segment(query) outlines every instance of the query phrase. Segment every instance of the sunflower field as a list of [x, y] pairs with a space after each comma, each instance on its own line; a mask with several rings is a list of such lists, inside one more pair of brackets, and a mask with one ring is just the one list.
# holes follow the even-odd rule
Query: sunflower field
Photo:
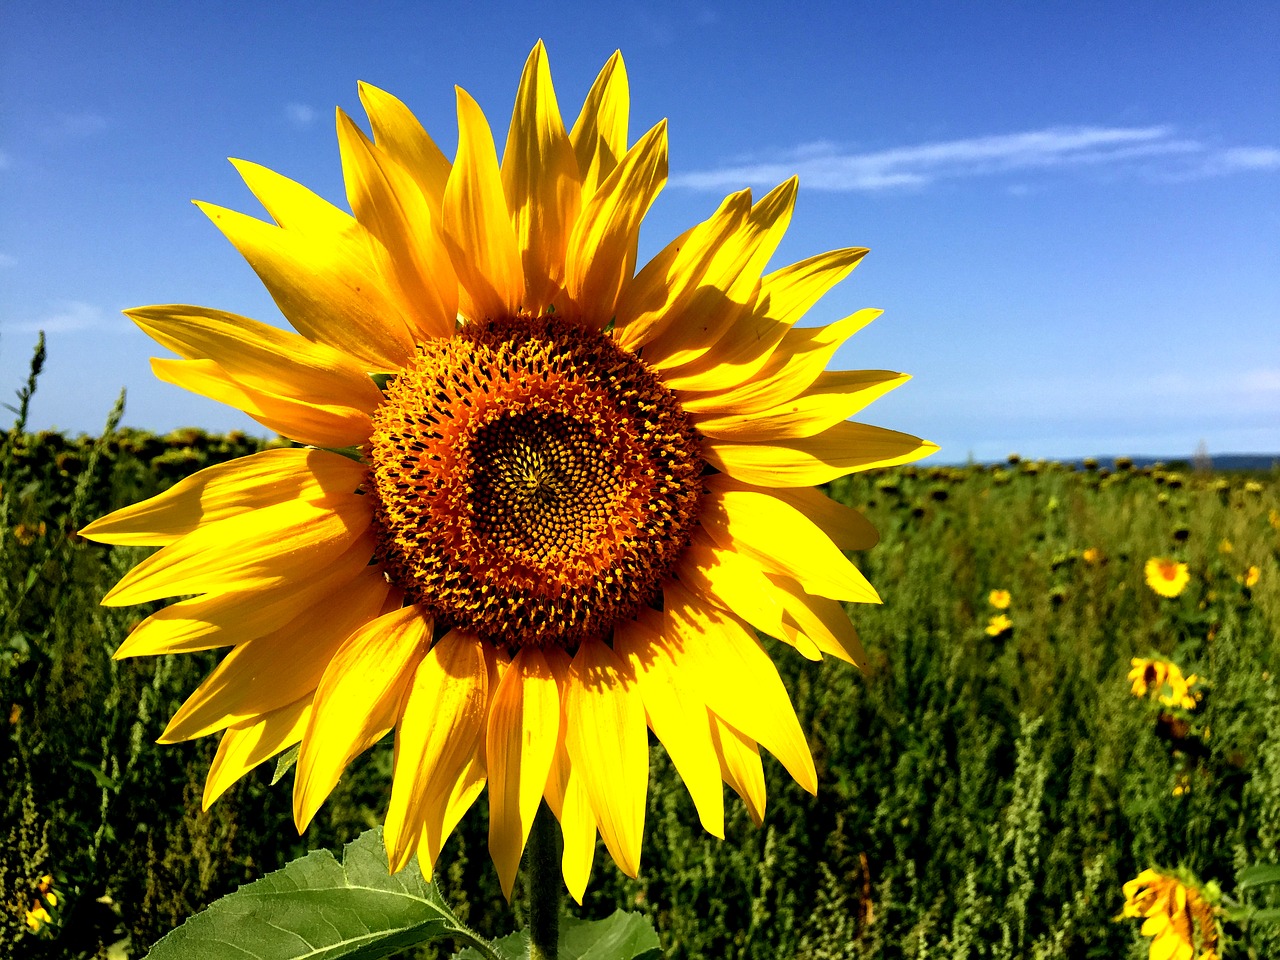
[[[669, 958], [1140, 958], [1151, 948], [1135, 920], [1123, 917], [1124, 885], [1149, 868], [1185, 871], [1226, 904], [1267, 908], [1266, 893], [1238, 880], [1247, 869], [1280, 862], [1280, 473], [1216, 473], [1208, 466], [1030, 462], [1012, 456], [1001, 465], [899, 467], [835, 480], [828, 492], [865, 512], [880, 532], [880, 544], [854, 558], [883, 595], [884, 605], [850, 608], [869, 658], [864, 672], [769, 644], [813, 749], [820, 790], [810, 797], [767, 756], [768, 806], [758, 828], [736, 796], [727, 798], [725, 841], [705, 835], [686, 789], [654, 741], [640, 879], [626, 879], [600, 850], [580, 915], [604, 918], [620, 906], [649, 916]], [[301, 839], [292, 827], [290, 779], [265, 764], [202, 813], [201, 790], [216, 745], [211, 738], [164, 748], [154, 743], [171, 715], [217, 661], [213, 654], [112, 660], [112, 653], [151, 607], [105, 608], [98, 601], [146, 551], [92, 544], [76, 534], [90, 519], [163, 490], [198, 469], [255, 452], [272, 443], [240, 434], [214, 436], [194, 428], [160, 436], [120, 427], [117, 407], [98, 438], [25, 431], [40, 357], [0, 451], [0, 839], [0, 957], [141, 957], [157, 938], [222, 895], [320, 846], [336, 850], [384, 817], [393, 763], [390, 737], [357, 761]], [[523, 892], [507, 904], [487, 852], [483, 802], [446, 844], [434, 880], [471, 926], [495, 936], [523, 917]], [[1277, 927], [1226, 922], [1216, 951], [1222, 958], [1280, 956]]]

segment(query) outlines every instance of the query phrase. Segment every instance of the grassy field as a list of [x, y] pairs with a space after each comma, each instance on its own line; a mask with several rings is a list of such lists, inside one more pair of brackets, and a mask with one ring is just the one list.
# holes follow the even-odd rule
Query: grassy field
[[[851, 610], [871, 659], [865, 674], [833, 661], [812, 664], [778, 644], [775, 653], [819, 765], [820, 794], [809, 798], [768, 758], [769, 806], [763, 828], [754, 828], [737, 798], [730, 800], [726, 841], [707, 838], [661, 747], [655, 747], [641, 878], [626, 880], [601, 849], [583, 915], [604, 916], [620, 905], [650, 914], [671, 958], [1145, 958], [1137, 921], [1119, 921], [1122, 883], [1149, 865], [1184, 866], [1232, 896], [1240, 868], [1280, 858], [1280, 476], [1115, 467], [1075, 470], [1051, 463], [1013, 462], [997, 467], [905, 468], [837, 481], [831, 494], [866, 511], [883, 540], [858, 560], [886, 602]], [[99, 439], [10, 431], [0, 467], [0, 709], [0, 957], [131, 957], [209, 901], [318, 845], [334, 848], [380, 820], [387, 796], [391, 750], [386, 740], [362, 759], [300, 840], [289, 816], [291, 775], [274, 788], [268, 763], [203, 814], [198, 799], [216, 740], [162, 748], [153, 743], [169, 717], [215, 661], [201, 655], [112, 662], [110, 654], [147, 610], [100, 608], [97, 600], [145, 551], [106, 548], [77, 539], [75, 529], [107, 510], [156, 492], [201, 466], [250, 453], [259, 441], [190, 430], [159, 438], [109, 425]], [[447, 846], [436, 880], [473, 926], [496, 935], [518, 919], [522, 903], [504, 904], [487, 853], [483, 802]], [[1159, 655], [1203, 679], [1191, 710], [1132, 693], [1130, 658]], [[1280, 957], [1277, 929], [1229, 927], [1224, 957]], [[1191, 580], [1177, 598], [1160, 597], [1143, 580], [1151, 556], [1185, 561]], [[44, 876], [57, 898], [37, 933], [24, 922]], [[991, 606], [992, 590], [1009, 591], [1008, 609]]]

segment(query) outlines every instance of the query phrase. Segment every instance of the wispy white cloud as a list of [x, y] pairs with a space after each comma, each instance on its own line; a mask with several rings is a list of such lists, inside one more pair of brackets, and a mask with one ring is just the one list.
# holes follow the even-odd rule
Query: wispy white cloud
[[55, 304], [51, 311], [40, 317], [32, 319], [22, 319], [2, 324], [5, 330], [17, 332], [30, 332], [61, 333], [78, 331], [103, 325], [107, 318], [106, 312], [99, 307], [82, 301], [66, 301]]
[[1169, 179], [1214, 176], [1246, 170], [1280, 169], [1280, 150], [1268, 147], [1217, 148], [1197, 140], [1178, 136], [1172, 125], [1137, 127], [1053, 127], [1017, 133], [925, 143], [870, 152], [852, 152], [826, 141], [804, 144], [768, 157], [749, 157], [715, 168], [672, 177], [671, 184], [692, 189], [731, 189], [745, 185], [770, 186], [797, 174], [806, 187], [836, 191], [877, 191], [895, 188], [923, 188], [942, 180], [1017, 173], [1024, 192], [1027, 172], [1066, 168], [1105, 167]]
[[17, 258], [7, 253], [0, 252], [0, 268], [7, 268], [15, 266], [18, 262]]
[[315, 121], [318, 115], [316, 109], [308, 105], [291, 101], [285, 106], [286, 116], [290, 124], [297, 129], [301, 130], [310, 127]]

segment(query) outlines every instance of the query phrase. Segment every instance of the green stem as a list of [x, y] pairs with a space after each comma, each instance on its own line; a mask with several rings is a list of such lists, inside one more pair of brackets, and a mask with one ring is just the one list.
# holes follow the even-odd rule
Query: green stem
[[558, 940], [562, 882], [560, 874], [560, 846], [556, 820], [544, 800], [540, 805], [531, 830], [527, 848], [526, 879], [529, 910], [530, 960], [556, 960], [558, 953]]

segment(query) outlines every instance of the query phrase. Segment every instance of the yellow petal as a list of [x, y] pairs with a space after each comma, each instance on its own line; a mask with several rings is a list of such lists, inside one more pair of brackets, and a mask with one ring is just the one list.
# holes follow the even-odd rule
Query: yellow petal
[[664, 382], [670, 389], [696, 391], [721, 390], [742, 384], [760, 371], [791, 328], [830, 288], [847, 276], [867, 252], [867, 248], [847, 248], [818, 255], [781, 269], [763, 278], [751, 309], [740, 318], [703, 357], [664, 373]]
[[712, 738], [720, 764], [722, 778], [745, 802], [752, 821], [758, 826], [762, 825], [766, 806], [766, 789], [762, 765], [757, 744], [715, 714], [710, 712], [710, 725]]
[[689, 593], [680, 585], [669, 582], [664, 586], [664, 636], [670, 636], [677, 668], [698, 678], [709, 709], [773, 753], [797, 782], [810, 793], [816, 793], [817, 783], [812, 758], [787, 694], [771, 660], [755, 636], [740, 620]]
[[543, 45], [538, 41], [524, 66], [501, 166], [502, 181], [523, 264], [525, 288], [524, 308], [531, 313], [541, 313], [558, 298], [563, 285], [566, 246], [580, 207], [581, 193], [577, 160], [560, 114]]
[[783, 610], [775, 600], [764, 571], [758, 563], [732, 549], [719, 546], [701, 526], [692, 531], [690, 543], [681, 559], [677, 572], [681, 583], [698, 596], [706, 596], [768, 635], [779, 637], [783, 632]]
[[169, 605], [153, 614], [136, 627], [113, 655], [113, 660], [136, 656], [192, 652], [239, 644], [272, 632], [330, 597], [342, 595], [368, 566], [376, 547], [376, 538], [370, 531], [331, 564], [318, 579], [300, 584], [289, 583], [267, 590], [209, 594]]
[[[399, 369], [414, 353], [409, 328], [383, 286], [368, 234], [353, 218], [347, 217], [341, 230], [323, 229], [332, 218], [315, 218], [301, 227], [287, 229], [212, 204], [197, 201], [197, 205], [215, 224], [254, 269], [283, 314], [303, 337], [326, 344], [362, 362], [369, 370]], [[242, 175], [248, 169], [263, 169], [240, 165]]]
[[741, 413], [694, 417], [698, 430], [706, 436], [738, 442], [765, 442], [812, 436], [856, 414], [870, 403], [910, 379], [908, 375], [884, 371], [855, 370], [823, 372], [812, 385], [793, 398], [777, 406], [749, 414]]
[[704, 441], [703, 460], [716, 469], [746, 483], [766, 487], [793, 487], [814, 486], [857, 471], [912, 462], [935, 452], [938, 445], [903, 433], [849, 421], [844, 421], [815, 436], [766, 444], [739, 444], [715, 440]]
[[699, 518], [702, 526], [723, 549], [737, 551], [756, 561], [767, 571], [788, 576], [798, 581], [808, 593], [831, 598], [877, 603], [879, 599], [874, 589], [820, 528], [803, 513], [784, 501], [761, 491], [708, 482]]
[[343, 592], [318, 603], [271, 634], [247, 641], [232, 650], [179, 708], [158, 741], [170, 744], [203, 736], [234, 723], [262, 715], [314, 692], [330, 661], [351, 634], [379, 616], [393, 589], [373, 566]]
[[574, 770], [581, 773], [602, 838], [621, 870], [630, 877], [638, 875], [648, 775], [648, 747], [643, 704], [635, 684], [627, 680], [617, 656], [599, 639], [589, 639], [582, 643], [569, 670], [564, 705], [568, 718], [566, 742]]
[[409, 109], [397, 97], [362, 81], [359, 85], [359, 96], [368, 116], [377, 146], [414, 178], [430, 208], [433, 221], [439, 222], [444, 192], [451, 165]]
[[331, 659], [316, 692], [313, 715], [305, 733], [296, 771], [294, 795], [294, 820], [301, 833], [337, 783], [347, 763], [381, 739], [397, 723], [404, 698], [430, 641], [433, 622], [417, 605], [392, 610], [351, 634]]
[[639, 688], [649, 726], [664, 746], [690, 793], [704, 829], [718, 838], [724, 838], [723, 796], [716, 751], [712, 742], [706, 705], [696, 688], [676, 668], [669, 642], [661, 634], [661, 616], [654, 625], [648, 617], [620, 622], [614, 629], [614, 650]]
[[105, 606], [119, 606], [187, 594], [266, 589], [320, 575], [362, 535], [372, 520], [368, 498], [354, 495], [334, 495], [321, 502], [287, 501], [202, 526], [139, 563], [101, 600]]
[[715, 253], [707, 271], [699, 282], [701, 299], [650, 338], [645, 345], [645, 360], [663, 371], [701, 359], [722, 336], [734, 330], [743, 314], [748, 315], [757, 295], [763, 268], [781, 240], [789, 223], [799, 182], [794, 177], [770, 192], [752, 207], [737, 229]]
[[384, 398], [365, 370], [355, 361], [332, 347], [237, 315], [196, 306], [180, 305], [158, 305], [125, 310], [125, 314], [153, 339], [188, 360], [213, 360], [230, 377], [244, 387], [307, 402], [343, 406], [371, 414]]
[[683, 318], [714, 312], [723, 304], [724, 296], [715, 281], [725, 282], [712, 268], [732, 260], [729, 245], [749, 217], [751, 206], [750, 190], [743, 190], [725, 198], [712, 216], [671, 242], [625, 285], [618, 299], [614, 336], [623, 347], [636, 352], [662, 333], [669, 325]]
[[627, 151], [629, 111], [629, 90], [625, 66], [620, 52], [615, 51], [598, 75], [584, 102], [581, 112], [569, 135], [575, 151], [582, 182], [583, 202], [589, 200], [609, 176]]
[[172, 543], [201, 526], [260, 508], [295, 500], [323, 502], [334, 495], [352, 494], [363, 480], [364, 466], [345, 457], [319, 450], [272, 449], [206, 468], [178, 482], [170, 489], [150, 499], [125, 507], [82, 528], [78, 534], [94, 541], [119, 545], [162, 545]]
[[228, 789], [253, 768], [285, 749], [300, 741], [311, 712], [312, 699], [308, 696], [247, 721], [233, 725], [224, 732], [207, 775], [201, 809], [206, 810]]
[[510, 898], [523, 849], [548, 780], [560, 728], [560, 692], [545, 655], [535, 646], [520, 649], [502, 678], [489, 713], [487, 731], [487, 753], [490, 815], [489, 848], [505, 897]]
[[483, 736], [488, 695], [488, 672], [480, 639], [455, 629], [435, 644], [417, 666], [397, 725], [395, 763], [392, 795], [385, 821], [385, 834], [390, 870], [395, 873], [404, 867], [424, 836], [427, 848], [437, 853], [443, 842], [445, 816], [451, 796], [468, 766], [474, 762], [476, 741]]
[[338, 138], [349, 203], [357, 219], [386, 250], [388, 263], [388, 292], [397, 295], [399, 308], [418, 340], [448, 336], [454, 331], [457, 308], [457, 283], [448, 254], [438, 229], [440, 220], [411, 175], [367, 139], [351, 119], [338, 110]]
[[667, 131], [665, 121], [655, 126], [631, 149], [585, 205], [570, 235], [566, 255], [566, 289], [584, 323], [601, 329], [614, 318], [620, 292], [634, 273], [637, 241], [642, 220], [667, 179]]
[[[798, 509], [817, 525], [840, 550], [867, 550], [879, 543], [879, 535], [874, 525], [856, 510], [834, 500], [817, 487], [790, 487], [771, 490], [772, 495]], [[715, 479], [718, 484], [724, 484], [723, 489], [730, 489], [736, 482], [725, 476], [724, 480]]]
[[747, 380], [739, 380], [730, 369], [721, 377], [713, 366], [708, 372], [697, 392], [681, 389], [681, 404], [690, 412], [717, 415], [731, 415], [770, 409], [795, 397], [810, 386], [822, 374], [835, 351], [855, 333], [881, 314], [880, 310], [864, 310], [826, 326], [813, 328], [794, 328], [788, 331], [759, 372]]
[[782, 639], [795, 643], [797, 633], [811, 643], [822, 653], [831, 655], [864, 669], [868, 660], [857, 633], [842, 604], [836, 601], [807, 594], [799, 584], [785, 577], [769, 576], [774, 595], [782, 605], [784, 610]]
[[[568, 722], [568, 713], [562, 708], [557, 742], [544, 793], [548, 806], [561, 824], [563, 840], [562, 871], [567, 890], [580, 905], [589, 879], [595, 851], [596, 823], [581, 773], [574, 770], [566, 745]], [[567, 653], [556, 647], [547, 647], [544, 653], [562, 695], [567, 688], [570, 659]]]
[[334, 404], [321, 404], [265, 392], [239, 384], [213, 360], [165, 360], [153, 358], [150, 366], [156, 378], [241, 410], [263, 425], [297, 442], [332, 448], [342, 448], [361, 444], [367, 439], [371, 430], [370, 416], [364, 411]]
[[478, 105], [464, 90], [456, 88], [459, 132], [458, 152], [445, 190], [442, 214], [445, 241], [460, 284], [460, 312], [471, 321], [515, 315], [524, 298], [523, 271], [516, 234], [509, 217], [491, 131]]

